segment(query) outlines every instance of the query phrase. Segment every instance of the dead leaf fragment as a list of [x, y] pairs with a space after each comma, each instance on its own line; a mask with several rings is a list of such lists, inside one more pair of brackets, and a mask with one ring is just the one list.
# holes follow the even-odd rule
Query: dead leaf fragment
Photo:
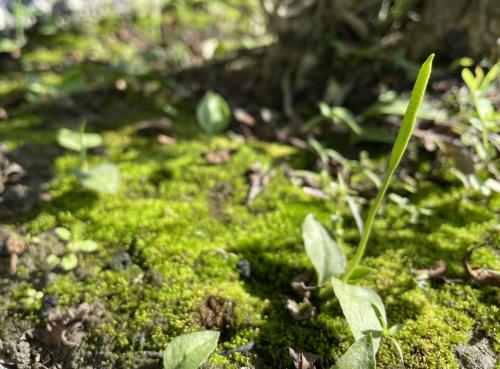
[[221, 150], [206, 152], [203, 155], [203, 156], [205, 160], [208, 164], [217, 165], [225, 164], [236, 151], [235, 149], [221, 149]]
[[290, 284], [292, 288], [301, 298], [309, 299], [312, 291], [316, 290], [319, 287], [315, 286], [310, 287], [309, 284], [313, 283], [314, 277], [314, 273], [307, 271], [293, 278]]
[[248, 177], [250, 184], [250, 188], [247, 197], [246, 201], [246, 205], [251, 205], [257, 196], [262, 190], [269, 182], [272, 177], [274, 176], [275, 172], [274, 170], [268, 171], [264, 170], [264, 169], [260, 163], [255, 163], [257, 164], [252, 165], [248, 173]]
[[171, 120], [165, 117], [161, 117], [161, 118], [145, 121], [138, 124], [136, 129], [136, 133], [141, 136], [152, 137], [160, 135], [160, 134], [167, 135], [169, 134], [172, 128], [172, 124]]
[[306, 352], [301, 352], [297, 351], [290, 347], [288, 348], [289, 354], [293, 361], [296, 369], [324, 369], [321, 356], [312, 353]]
[[286, 308], [289, 312], [293, 318], [293, 319], [298, 321], [309, 320], [313, 318], [315, 314], [315, 308], [308, 299], [304, 299], [300, 304], [295, 301], [291, 299], [287, 299], [286, 304]]
[[12, 276], [16, 274], [18, 259], [19, 255], [21, 255], [25, 248], [25, 241], [18, 235], [13, 233], [13, 234], [8, 235], [4, 241], [3, 246], [4, 251], [10, 258], [10, 273]]
[[468, 251], [464, 257], [464, 264], [465, 268], [472, 279], [482, 285], [500, 286], [500, 272], [490, 269], [483, 268], [473, 269], [470, 263], [470, 259], [474, 251], [482, 247], [487, 247], [484, 245], [480, 245], [474, 247]]
[[44, 323], [29, 333], [32, 337], [45, 344], [50, 346], [61, 347], [65, 346], [70, 347], [78, 346], [78, 345], [82, 338], [82, 334], [77, 334], [82, 331], [84, 322], [91, 311], [91, 306], [87, 303], [83, 303], [74, 308], [70, 308], [62, 312], [55, 308], [48, 312], [47, 318]]
[[172, 146], [176, 144], [176, 139], [170, 136], [162, 134], [159, 134], [157, 137], [157, 142], [161, 145]]
[[434, 265], [429, 268], [419, 269], [414, 270], [415, 275], [420, 278], [425, 279], [431, 279], [439, 277], [441, 277], [446, 270], [446, 265], [444, 260], [438, 260]]
[[251, 126], [255, 126], [256, 122], [255, 118], [249, 114], [246, 110], [242, 108], [236, 107], [233, 113], [236, 120], [246, 125]]

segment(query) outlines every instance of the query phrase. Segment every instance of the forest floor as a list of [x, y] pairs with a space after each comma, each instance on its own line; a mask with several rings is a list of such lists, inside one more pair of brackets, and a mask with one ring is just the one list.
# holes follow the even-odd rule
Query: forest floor
[[[336, 237], [347, 255], [352, 255], [360, 234], [347, 204], [317, 197], [297, 182], [294, 172], [315, 170], [317, 158], [312, 152], [282, 143], [265, 141], [230, 131], [209, 139], [196, 124], [193, 101], [175, 98], [170, 81], [138, 72], [125, 47], [98, 44], [93, 39], [68, 34], [28, 48], [16, 62], [8, 62], [0, 79], [0, 90], [4, 119], [0, 124], [1, 158], [4, 170], [15, 162], [20, 165], [0, 195], [1, 240], [17, 235], [27, 242], [19, 258], [14, 276], [9, 273], [9, 256], [0, 257], [0, 368], [160, 368], [161, 352], [174, 336], [197, 329], [214, 329], [222, 332], [219, 347], [204, 368], [292, 368], [288, 347], [321, 355], [327, 368], [352, 344], [352, 337], [329, 287], [312, 294], [309, 306], [290, 284], [295, 278], [310, 279], [313, 271], [304, 250], [300, 226], [308, 213], [313, 213]], [[405, 325], [398, 338], [405, 355], [406, 367], [426, 369], [493, 368], [500, 350], [498, 288], [478, 285], [465, 271], [463, 260], [471, 246], [499, 244], [498, 214], [500, 196], [483, 197], [468, 191], [457, 181], [431, 179], [434, 162], [410, 155], [407, 160], [420, 175], [414, 193], [407, 195], [416, 209], [428, 209], [425, 214], [412, 212], [393, 201], [386, 201], [375, 223], [365, 263], [376, 270], [364, 283], [378, 292], [386, 304], [389, 323]], [[72, 173], [79, 165], [79, 155], [58, 147], [55, 136], [62, 126], [77, 130], [82, 120], [87, 121], [87, 131], [101, 133], [104, 145], [89, 152], [89, 164], [113, 161], [121, 171], [121, 183], [117, 195], [99, 195], [83, 190]], [[64, 257], [68, 245], [56, 233], [57, 226], [69, 229], [73, 238], [94, 240], [99, 246], [95, 252], [78, 254], [77, 266], [68, 272], [52, 265], [51, 256]], [[381, 368], [403, 368], [391, 343], [383, 343], [377, 359]], [[496, 253], [485, 249], [474, 254], [473, 266], [500, 269]], [[380, 144], [368, 167], [381, 177], [390, 146]], [[429, 268], [444, 259], [447, 270], [432, 279], [421, 278], [416, 271]], [[404, 193], [403, 176], [397, 176], [393, 189]], [[160, 123], [160, 130], [137, 128], [150, 123]], [[287, 309], [293, 299], [302, 309], [297, 313]], [[52, 321], [64, 322], [60, 330], [49, 329]], [[333, 214], [344, 220], [341, 225], [331, 219]], [[214, 158], [209, 153], [228, 149]]]

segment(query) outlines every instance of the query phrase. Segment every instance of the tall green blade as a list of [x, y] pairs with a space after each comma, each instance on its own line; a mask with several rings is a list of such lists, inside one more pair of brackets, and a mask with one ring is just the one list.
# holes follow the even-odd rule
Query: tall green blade
[[418, 110], [422, 102], [431, 72], [434, 54], [431, 54], [422, 66], [418, 74], [403, 120], [400, 130], [397, 136], [390, 156], [389, 167], [387, 171], [382, 185], [369, 211], [365, 225], [356, 254], [352, 262], [344, 276], [342, 280], [347, 281], [354, 270], [359, 264], [363, 256], [371, 231], [374, 219], [389, 185], [393, 175], [402, 158], [411, 136], [415, 123]]

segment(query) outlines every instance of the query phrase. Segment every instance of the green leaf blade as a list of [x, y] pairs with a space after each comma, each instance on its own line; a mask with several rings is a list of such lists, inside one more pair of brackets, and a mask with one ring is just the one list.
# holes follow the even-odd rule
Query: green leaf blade
[[67, 149], [80, 152], [82, 149], [86, 148], [86, 149], [98, 147], [102, 144], [102, 138], [99, 134], [93, 133], [84, 133], [83, 135], [79, 132], [73, 131], [66, 128], [62, 128], [58, 131], [56, 139], [59, 145]]
[[98, 245], [95, 241], [91, 240], [77, 240], [73, 242], [73, 243], [77, 250], [86, 253], [90, 253], [95, 251], [98, 249]]
[[343, 278], [344, 281], [348, 281], [350, 276], [359, 264], [364, 254], [374, 220], [380, 206], [391, 181], [393, 175], [402, 158], [411, 136], [416, 120], [418, 110], [422, 102], [432, 69], [432, 62], [435, 54], [431, 54], [422, 66], [418, 74], [402, 124], [395, 141], [391, 154], [389, 162], [389, 167], [385, 175], [383, 183], [369, 210], [366, 220], [365, 225], [355, 256]]
[[111, 163], [104, 163], [96, 166], [87, 171], [78, 170], [76, 173], [76, 177], [84, 188], [100, 193], [107, 193], [114, 194], [118, 191], [120, 182], [120, 172], [117, 166]]
[[[381, 299], [376, 292], [370, 289], [345, 283], [333, 276], [332, 283], [335, 294], [340, 304], [354, 338], [358, 340], [370, 333], [380, 336], [384, 331], [383, 322], [386, 326], [386, 313], [384, 305]], [[375, 337], [373, 340], [374, 352], [377, 352], [380, 342], [380, 337]], [[380, 319], [372, 306], [376, 306], [381, 315]]]
[[208, 91], [196, 108], [196, 115], [199, 125], [210, 135], [219, 133], [226, 129], [230, 121], [230, 107], [224, 98], [220, 95], [212, 91]]
[[306, 252], [313, 264], [318, 274], [318, 284], [322, 285], [327, 278], [334, 277], [340, 277], [345, 271], [347, 264], [346, 258], [342, 250], [318, 220], [310, 213], [305, 219], [302, 226], [302, 233]]
[[62, 240], [63, 241], [70, 241], [71, 237], [71, 233], [68, 229], [61, 227], [56, 227], [54, 230], [54, 231], [58, 238]]
[[376, 369], [376, 365], [375, 352], [373, 345], [373, 341], [371, 335], [367, 335], [369, 336], [364, 336], [355, 342], [341, 358], [337, 361], [335, 365], [332, 369]]
[[406, 111], [404, 115], [402, 124], [394, 144], [390, 159], [389, 172], [395, 170], [399, 163], [409, 142], [416, 120], [418, 110], [422, 102], [432, 69], [432, 62], [435, 54], [431, 54], [422, 66], [418, 74]]
[[163, 359], [163, 363], [164, 369], [197, 369], [204, 363], [216, 348], [220, 333], [216, 331], [203, 331], [199, 332], [195, 332], [182, 335], [175, 338], [171, 341], [164, 352]]

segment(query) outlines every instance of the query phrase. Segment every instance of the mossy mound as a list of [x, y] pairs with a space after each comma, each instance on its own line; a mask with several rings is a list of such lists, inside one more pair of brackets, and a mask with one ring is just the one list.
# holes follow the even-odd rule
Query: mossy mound
[[[229, 350], [254, 341], [255, 351], [249, 355], [238, 353], [213, 356], [208, 367], [239, 368], [258, 360], [267, 368], [291, 366], [286, 347], [321, 354], [329, 365], [344, 352], [352, 341], [338, 306], [327, 289], [312, 298], [317, 314], [312, 320], [297, 322], [285, 310], [286, 298], [297, 298], [289, 284], [294, 277], [311, 268], [303, 249], [299, 225], [310, 211], [334, 230], [329, 215], [335, 210], [332, 204], [312, 198], [290, 183], [279, 165], [286, 163], [302, 165], [308, 158], [292, 147], [255, 141], [242, 142], [222, 135], [210, 142], [201, 135], [191, 135], [196, 126], [187, 118], [174, 123], [174, 134], [179, 139], [174, 146], [162, 146], [147, 138], [138, 137], [130, 127], [103, 133], [109, 158], [121, 168], [122, 180], [120, 192], [114, 196], [97, 196], [81, 189], [71, 173], [78, 164], [78, 155], [64, 153], [54, 161], [55, 174], [50, 186], [51, 202], [40, 207], [25, 220], [24, 227], [31, 236], [38, 236], [61, 225], [81, 237], [97, 241], [101, 247], [97, 253], [80, 257], [78, 268], [70, 273], [56, 272], [42, 289], [45, 294], [58, 296], [61, 306], [73, 306], [84, 301], [100, 307], [102, 314], [90, 327], [86, 337], [88, 353], [100, 353], [102, 367], [140, 367], [141, 353], [162, 350], [173, 337], [184, 332], [204, 328], [221, 329], [223, 339], [218, 350]], [[498, 243], [497, 218], [493, 209], [499, 205], [499, 198], [478, 201], [458, 187], [444, 189], [425, 183], [414, 199], [415, 204], [432, 210], [432, 215], [420, 217], [413, 225], [408, 213], [395, 204], [386, 204], [376, 223], [365, 264], [378, 270], [366, 283], [377, 290], [386, 303], [390, 322], [406, 325], [399, 337], [408, 367], [416, 368], [460, 368], [453, 348], [465, 344], [473, 337], [487, 337], [495, 353], [500, 350], [497, 334], [498, 290], [472, 285], [465, 274], [462, 259], [467, 249], [476, 244]], [[249, 186], [246, 172], [256, 162], [276, 169], [276, 173], [250, 206], [244, 205]], [[11, 288], [2, 315], [7, 322], [19, 321], [36, 322], [39, 303], [23, 308], [13, 298], [16, 290]], [[426, 268], [442, 258], [446, 261], [449, 283], [419, 283], [411, 272], [411, 268]], [[226, 164], [208, 165], [202, 155], [210, 147], [237, 149]], [[358, 235], [347, 209], [342, 209], [346, 222], [346, 232], [340, 241], [348, 254], [353, 251]], [[400, 367], [395, 350], [388, 344], [382, 346], [379, 361], [381, 368]], [[15, 286], [32, 287], [26, 262], [22, 257]], [[125, 252], [130, 255], [131, 265], [121, 269], [110, 266], [115, 256]], [[251, 278], [242, 278], [236, 264], [242, 260], [250, 261]], [[475, 262], [483, 265], [497, 263], [495, 254], [482, 253]], [[29, 128], [24, 128], [25, 140], [30, 140]], [[93, 155], [92, 161], [99, 162], [102, 158]], [[51, 246], [43, 243], [29, 248]]]
[[[7, 276], [7, 260], [3, 259], [0, 277], [0, 358], [28, 368], [35, 354], [44, 353], [50, 364], [63, 363], [66, 368], [159, 368], [159, 354], [173, 337], [185, 332], [206, 328], [220, 330], [222, 339], [206, 368], [289, 368], [293, 366], [286, 347], [320, 354], [329, 367], [353, 342], [339, 307], [329, 286], [313, 294], [314, 318], [296, 322], [285, 308], [287, 298], [300, 300], [290, 285], [293, 278], [312, 269], [304, 251], [300, 227], [305, 216], [311, 212], [334, 233], [348, 256], [353, 254], [359, 235], [348, 206], [312, 197], [290, 181], [283, 167], [311, 170], [311, 156], [293, 147], [244, 138], [230, 133], [209, 140], [194, 123], [194, 108], [169, 100], [171, 86], [148, 74], [132, 74], [126, 47], [104, 40], [94, 43], [88, 39], [65, 35], [46, 43], [52, 49], [38, 48], [28, 49], [22, 60], [25, 70], [57, 69], [68, 58], [77, 65], [82, 58], [88, 61], [77, 68], [88, 80], [84, 91], [71, 91], [73, 84], [61, 81], [50, 72], [46, 77], [54, 84], [47, 95], [20, 72], [0, 80], [0, 102], [11, 106], [9, 120], [0, 124], [1, 141], [24, 159], [29, 176], [50, 178], [49, 188], [39, 186], [49, 200], [28, 212], [10, 219], [1, 232], [19, 231], [30, 236], [30, 244], [20, 260], [15, 278]], [[456, 350], [483, 339], [495, 356], [500, 352], [498, 335], [499, 297], [497, 288], [476, 285], [467, 275], [462, 262], [467, 250], [476, 245], [499, 245], [498, 216], [500, 197], [480, 198], [456, 184], [444, 187], [422, 179], [410, 202], [433, 213], [416, 217], [395, 203], [387, 200], [376, 221], [364, 264], [377, 270], [364, 283], [379, 292], [386, 305], [390, 324], [405, 324], [398, 338], [405, 355], [406, 367], [422, 369], [459, 369], [461, 365]], [[91, 165], [110, 160], [118, 165], [123, 179], [117, 195], [98, 195], [82, 190], [73, 174], [80, 157], [56, 147], [56, 130], [62, 126], [76, 127], [82, 115], [90, 116], [89, 130], [102, 132], [106, 148], [89, 153]], [[35, 297], [26, 299], [28, 289], [40, 290], [47, 296], [57, 296], [59, 307], [71, 307], [87, 301], [93, 308], [81, 345], [76, 349], [46, 348], [33, 343], [23, 335], [40, 322], [41, 301]], [[77, 237], [97, 241], [98, 252], [78, 256], [78, 268], [67, 273], [47, 266], [47, 256], [65, 249], [53, 234], [54, 227], [67, 227]], [[167, 114], [171, 114], [176, 145], [159, 145], [154, 138], [139, 137], [130, 123]], [[245, 204], [250, 186], [247, 172], [255, 163], [275, 173], [250, 205]], [[420, 281], [411, 270], [429, 267], [442, 258], [447, 263], [446, 280]], [[490, 247], [475, 252], [472, 266], [498, 269], [498, 257]], [[380, 368], [402, 368], [395, 350], [389, 343], [383, 343], [378, 358]], [[218, 147], [236, 150], [225, 164], [209, 165], [202, 154]], [[123, 91], [108, 87], [121, 77], [134, 87]], [[344, 220], [342, 233], [331, 219], [333, 213]], [[242, 260], [251, 269], [250, 276], [237, 268]], [[253, 351], [234, 352], [236, 348], [253, 343]], [[74, 56], [68, 45], [78, 47], [80, 54]], [[57, 95], [64, 86], [71, 97]], [[12, 99], [27, 99], [19, 107]], [[25, 366], [16, 362], [23, 354]], [[403, 187], [396, 180], [393, 188]], [[79, 109], [80, 104], [93, 111]]]

